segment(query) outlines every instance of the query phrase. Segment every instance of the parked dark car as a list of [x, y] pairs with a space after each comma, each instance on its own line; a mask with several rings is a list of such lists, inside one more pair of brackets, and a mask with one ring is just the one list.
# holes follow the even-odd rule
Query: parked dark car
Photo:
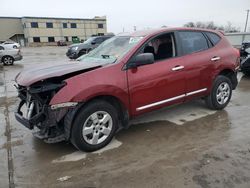
[[241, 60], [241, 67], [240, 67], [242, 72], [246, 75], [250, 76], [250, 42], [246, 42], [246, 44], [245, 42], [243, 46], [242, 44], [242, 49], [241, 47], [242, 50], [241, 55], [242, 53]]
[[237, 75], [240, 53], [229, 42], [221, 32], [202, 29], [178, 28], [164, 28], [156, 30], [137, 31], [131, 34], [122, 34], [111, 38], [104, 42], [97, 48], [84, 56], [80, 57], [77, 62], [48, 67], [37, 67], [24, 70], [16, 76], [17, 89], [21, 100], [15, 114], [16, 119], [29, 129], [39, 128], [34, 134], [45, 141], [50, 143], [64, 140], [69, 141], [79, 150], [92, 151], [100, 149], [109, 143], [118, 131], [129, 126], [129, 119], [142, 114], [167, 106], [186, 102], [198, 98], [202, 98], [210, 109], [220, 110], [226, 107], [232, 97], [232, 92], [238, 84]]
[[101, 43], [110, 38], [114, 36], [112, 35], [107, 35], [103, 36], [100, 36], [92, 37], [85, 41], [86, 42], [75, 44], [71, 44], [73, 45], [69, 46], [68, 51], [66, 53], [67, 57], [69, 57], [71, 59], [76, 59], [81, 56], [85, 54], [99, 46]]
[[243, 42], [241, 46], [240, 53], [241, 58], [243, 59], [248, 56], [248, 54], [250, 53], [246, 52], [246, 49], [250, 48], [250, 41], [245, 41], [247, 42]]

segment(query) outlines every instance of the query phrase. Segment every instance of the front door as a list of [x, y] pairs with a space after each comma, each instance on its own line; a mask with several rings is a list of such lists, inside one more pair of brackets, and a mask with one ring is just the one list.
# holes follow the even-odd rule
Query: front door
[[176, 57], [176, 47], [173, 33], [168, 33], [159, 36], [153, 39], [144, 46], [139, 53], [153, 53], [156, 61], [152, 64], [140, 66], [136, 68], [132, 68], [127, 71], [129, 91], [130, 95], [130, 101], [131, 111], [133, 115], [137, 115], [141, 113], [162, 107], [170, 104], [183, 102], [185, 97], [185, 70], [180, 57]]

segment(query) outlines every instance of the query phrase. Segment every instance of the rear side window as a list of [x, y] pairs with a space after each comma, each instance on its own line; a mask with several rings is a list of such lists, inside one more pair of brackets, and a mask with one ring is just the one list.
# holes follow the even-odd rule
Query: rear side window
[[4, 50], [4, 47], [0, 46], [0, 50]]
[[208, 44], [207, 40], [204, 35], [200, 32], [186, 31], [178, 31], [179, 35], [180, 41], [182, 45], [182, 49], [183, 55], [184, 55], [196, 52], [202, 51], [208, 49]]
[[103, 38], [96, 38], [94, 41], [98, 44], [102, 43], [104, 40]]
[[206, 32], [206, 34], [210, 40], [213, 44], [214, 45], [216, 45], [221, 39], [222, 38], [217, 35], [217, 34], [209, 32]]

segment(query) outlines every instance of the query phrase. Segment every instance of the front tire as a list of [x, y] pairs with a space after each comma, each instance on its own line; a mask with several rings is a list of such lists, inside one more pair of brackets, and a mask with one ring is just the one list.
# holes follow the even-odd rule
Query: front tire
[[100, 100], [96, 100], [91, 102], [82, 108], [76, 117], [72, 127], [71, 137], [71, 141], [74, 146], [80, 150], [89, 152], [97, 150], [107, 145], [112, 139], [117, 129], [118, 125], [118, 118], [117, 111], [114, 106], [109, 103], [105, 101]]
[[205, 101], [208, 107], [209, 108], [213, 110], [220, 110], [225, 108], [228, 104], [231, 98], [232, 94], [232, 84], [229, 78], [225, 76], [221, 75], [219, 75], [215, 80], [210, 94], [205, 99]]

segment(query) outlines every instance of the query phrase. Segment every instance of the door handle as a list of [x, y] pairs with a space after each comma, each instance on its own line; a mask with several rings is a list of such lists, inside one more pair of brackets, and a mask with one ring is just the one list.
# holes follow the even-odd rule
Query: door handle
[[172, 68], [172, 71], [176, 71], [184, 69], [184, 66], [176, 66]]
[[211, 61], [217, 61], [221, 59], [220, 57], [216, 56], [212, 58], [211, 57]]

